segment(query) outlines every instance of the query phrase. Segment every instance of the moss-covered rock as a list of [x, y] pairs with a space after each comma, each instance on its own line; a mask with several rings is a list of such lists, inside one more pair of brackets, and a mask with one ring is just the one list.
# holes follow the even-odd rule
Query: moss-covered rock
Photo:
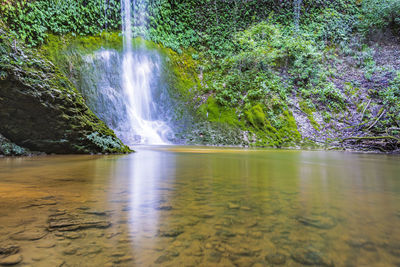
[[24, 156], [32, 154], [29, 150], [19, 146], [15, 144], [0, 134], [0, 155], [11, 156]]
[[128, 153], [130, 149], [121, 142], [110, 129], [89, 110], [82, 97], [72, 84], [53, 64], [11, 37], [0, 24], [0, 133], [19, 146], [25, 147], [32, 150], [50, 153]]

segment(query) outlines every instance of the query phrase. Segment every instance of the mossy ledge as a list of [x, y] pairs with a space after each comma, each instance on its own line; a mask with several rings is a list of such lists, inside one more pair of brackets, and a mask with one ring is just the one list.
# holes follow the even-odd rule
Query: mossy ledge
[[[66, 154], [73, 153], [85, 154], [94, 153], [127, 153], [132, 151], [117, 138], [112, 130], [107, 127], [86, 105], [83, 98], [68, 79], [50, 62], [16, 40], [0, 25], [0, 133], [11, 142], [22, 148], [48, 153]], [[0, 154], [7, 154], [0, 150]]]

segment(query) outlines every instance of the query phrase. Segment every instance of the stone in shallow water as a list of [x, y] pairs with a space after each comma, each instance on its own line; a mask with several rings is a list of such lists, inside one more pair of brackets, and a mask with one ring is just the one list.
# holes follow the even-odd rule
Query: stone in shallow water
[[296, 250], [291, 254], [291, 258], [295, 261], [304, 265], [311, 265], [329, 267], [333, 267], [334, 265], [332, 261], [328, 259], [327, 259], [319, 252], [314, 250], [301, 248]]
[[159, 210], [163, 210], [168, 211], [173, 209], [173, 208], [172, 206], [165, 203], [163, 203], [161, 204], [154, 209]]
[[164, 237], [176, 237], [183, 233], [183, 228], [179, 227], [173, 227], [175, 228], [161, 229], [158, 231], [158, 235]]
[[46, 241], [42, 243], [41, 243], [36, 246], [38, 248], [52, 248], [56, 246], [56, 244], [52, 241]]
[[197, 216], [198, 218], [205, 219], [209, 219], [214, 217], [214, 214], [210, 213], [199, 213], [194, 216]]
[[82, 255], [85, 256], [98, 254], [102, 252], [102, 248], [97, 246], [94, 246], [87, 248], [83, 251], [82, 250]]
[[179, 256], [179, 252], [177, 251], [167, 251], [166, 253], [157, 258], [158, 259], [154, 262], [157, 264], [160, 264], [170, 261], [174, 258]]
[[78, 247], [72, 246], [74, 247], [69, 247], [63, 251], [63, 254], [66, 255], [73, 255], [77, 253], [80, 248]]
[[241, 257], [237, 259], [231, 259], [235, 265], [235, 266], [242, 267], [252, 267], [254, 263], [255, 260], [253, 258], [247, 257]]
[[399, 257], [400, 259], [400, 243], [394, 244], [388, 244], [384, 245], [385, 249], [392, 255], [396, 257]]
[[215, 263], [219, 263], [221, 261], [222, 255], [220, 252], [216, 251], [212, 251], [209, 255], [207, 259], [207, 261]]
[[356, 248], [361, 248], [364, 244], [368, 242], [365, 238], [359, 237], [353, 237], [355, 238], [351, 238], [347, 240], [346, 239], [346, 243], [350, 246]]
[[63, 236], [69, 239], [77, 239], [82, 237], [82, 234], [81, 233], [73, 232], [66, 232], [62, 234], [64, 235]]
[[111, 222], [102, 218], [105, 216], [99, 216], [91, 214], [67, 214], [63, 215], [56, 215], [50, 216], [48, 221], [49, 225], [48, 229], [51, 231], [59, 230], [57, 231], [72, 231], [93, 228], [97, 228], [102, 229], [107, 228], [111, 226]]
[[362, 248], [365, 250], [372, 252], [377, 251], [377, 249], [374, 243], [370, 242], [365, 242], [367, 243], [363, 244]]
[[307, 226], [308, 226], [320, 229], [325, 229], [325, 230], [334, 228], [337, 224], [337, 220], [333, 217], [329, 215], [312, 215], [310, 216], [300, 216], [296, 218], [298, 222], [299, 222]]
[[59, 203], [51, 198], [42, 198], [44, 199], [39, 199], [34, 201], [23, 207], [24, 208], [38, 207], [49, 206], [53, 206]]
[[231, 209], [239, 209], [240, 207], [240, 205], [230, 202], [229, 204], [228, 202], [228, 208]]
[[48, 232], [44, 230], [40, 229], [32, 229], [34, 230], [30, 230], [18, 232], [10, 236], [11, 241], [12, 240], [23, 241], [33, 241], [38, 240], [42, 238], [48, 234]]
[[15, 255], [11, 255], [4, 258], [0, 259], [0, 265], [4, 266], [8, 266], [15, 265], [21, 262], [22, 262], [23, 258], [20, 254], [13, 254]]
[[98, 211], [94, 210], [96, 211], [85, 211], [84, 214], [94, 215], [101, 216], [110, 216], [110, 214], [108, 212], [104, 211]]
[[249, 236], [254, 239], [261, 239], [263, 237], [263, 233], [259, 231], [253, 231], [249, 233]]
[[113, 260], [113, 263], [119, 264], [123, 263], [127, 263], [128, 262], [133, 261], [133, 257], [129, 256], [124, 256]]
[[114, 252], [110, 255], [113, 257], [122, 257], [126, 255], [126, 253], [122, 251], [118, 251]]
[[265, 258], [268, 262], [274, 265], [282, 265], [286, 263], [286, 258], [288, 258], [284, 255], [279, 253], [274, 253], [276, 254], [268, 254]]
[[217, 236], [225, 237], [226, 238], [235, 237], [236, 235], [236, 234], [229, 230], [225, 229], [226, 230], [222, 229], [224, 230], [218, 230], [216, 233]]
[[4, 245], [6, 246], [1, 246], [0, 249], [0, 255], [10, 255], [15, 254], [19, 252], [20, 248], [18, 245]]
[[365, 250], [373, 252], [373, 251], [377, 251], [377, 249], [374, 243], [363, 238], [353, 238], [346, 241], [346, 243], [350, 246], [356, 248], [361, 248]]
[[82, 206], [77, 209], [81, 210], [89, 210], [90, 208], [86, 206]]

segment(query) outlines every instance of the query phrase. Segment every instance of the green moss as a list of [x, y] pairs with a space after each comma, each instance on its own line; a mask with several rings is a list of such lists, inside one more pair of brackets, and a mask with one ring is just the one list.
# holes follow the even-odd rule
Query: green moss
[[0, 155], [11, 156], [16, 156], [29, 155], [31, 152], [28, 150], [17, 145], [13, 143], [9, 140], [0, 134]]
[[[1, 108], [0, 121], [5, 122], [0, 124], [0, 132], [17, 145], [21, 145], [35, 151], [41, 151], [51, 153], [115, 153], [130, 152], [129, 148], [122, 143], [109, 128], [90, 111], [83, 98], [74, 86], [60, 70], [34, 50], [27, 48], [22, 44], [16, 41], [12, 43], [12, 38], [8, 38], [7, 33], [0, 28], [1, 47], [6, 48], [0, 59], [0, 65], [7, 74], [5, 79], [0, 80], [0, 104]], [[50, 43], [48, 57], [57, 57], [61, 55], [57, 50], [65, 45], [61, 38], [53, 37], [58, 40]], [[97, 139], [93, 136], [95, 132]]]
[[276, 103], [272, 107], [278, 115], [271, 113], [266, 113], [264, 108], [261, 104], [257, 104], [245, 112], [247, 120], [251, 126], [248, 130], [254, 133], [257, 137], [255, 144], [257, 146], [267, 146], [278, 147], [294, 145], [301, 140], [301, 136], [298, 132], [296, 122], [292, 114], [282, 105], [278, 107]]
[[310, 123], [315, 130], [319, 131], [321, 126], [320, 125], [320, 124], [315, 121], [313, 114], [316, 110], [314, 106], [308, 102], [303, 100], [299, 102], [299, 105], [302, 111], [307, 114], [307, 117], [310, 122]]
[[198, 111], [201, 115], [206, 117], [208, 121], [214, 122], [225, 123], [232, 125], [238, 126], [241, 125], [237, 117], [236, 112], [234, 108], [224, 107], [220, 105], [219, 104], [216, 100], [215, 98], [211, 97], [202, 105], [201, 105]]
[[245, 112], [247, 120], [251, 123], [251, 125], [257, 129], [262, 129], [267, 126], [268, 129], [269, 127], [272, 131], [274, 128], [270, 125], [269, 121], [267, 124], [265, 115], [261, 105], [259, 104], [257, 104], [250, 109]]
[[174, 90], [185, 100], [190, 101], [198, 95], [201, 87], [201, 76], [197, 73], [198, 69], [198, 62], [192, 58], [192, 50], [186, 50], [181, 53], [177, 53], [171, 49], [160, 47], [162, 52], [165, 56], [165, 60], [164, 65], [166, 69], [165, 71], [168, 75], [168, 82], [170, 86]]

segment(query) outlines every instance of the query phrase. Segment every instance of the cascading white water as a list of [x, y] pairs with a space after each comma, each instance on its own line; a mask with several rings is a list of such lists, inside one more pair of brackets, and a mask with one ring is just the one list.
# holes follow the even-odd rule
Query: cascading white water
[[[157, 144], [168, 144], [167, 136], [171, 131], [168, 125], [162, 120], [158, 118], [156, 104], [153, 99], [152, 83], [153, 71], [160, 69], [159, 60], [154, 60], [145, 53], [134, 53], [132, 46], [132, 5], [131, 0], [122, 0], [122, 13], [123, 23], [124, 45], [122, 60], [122, 88], [126, 106], [127, 118], [130, 126], [130, 130], [134, 135], [134, 140], [127, 141], [128, 143]], [[143, 24], [145, 19], [142, 17], [144, 13], [140, 8], [135, 8], [134, 16], [138, 16], [136, 20]], [[134, 1], [134, 7], [143, 7], [143, 3]], [[144, 51], [144, 46], [139, 49]]]
[[[140, 32], [141, 37], [145, 37], [146, 25], [145, 1], [133, 3], [135, 7], [142, 7], [133, 10], [131, 0], [121, 0], [122, 6], [123, 28], [123, 52], [111, 49], [102, 49], [82, 57], [85, 63], [80, 67], [81, 75], [80, 84], [78, 85], [88, 105], [94, 113], [110, 127], [123, 142], [129, 146], [133, 146], [137, 144], [166, 144], [177, 141], [176, 135], [173, 129], [177, 129], [178, 121], [174, 109], [176, 103], [170, 96], [168, 86], [165, 81], [163, 61], [157, 49], [147, 49], [141, 41], [133, 40], [133, 29], [136, 34]], [[180, 116], [179, 123], [184, 121]]]
[[294, 0], [293, 4], [294, 6], [294, 20], [295, 28], [296, 32], [299, 32], [300, 22], [300, 16], [301, 12], [302, 0]]

